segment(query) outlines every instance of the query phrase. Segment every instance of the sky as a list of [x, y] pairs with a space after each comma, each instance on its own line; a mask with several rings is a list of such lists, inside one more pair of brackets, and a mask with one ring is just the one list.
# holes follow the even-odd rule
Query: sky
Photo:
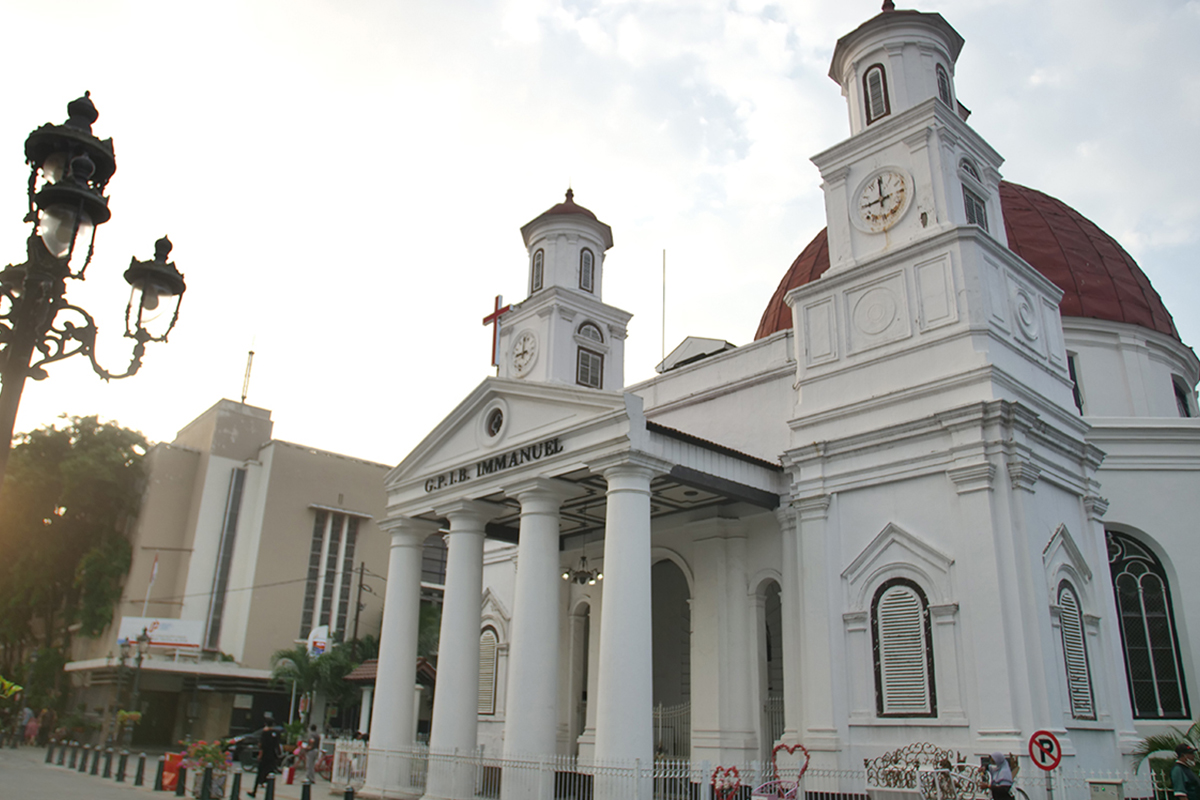
[[[249, 350], [255, 353], [246, 402], [273, 411], [275, 438], [395, 465], [489, 373], [491, 334], [480, 322], [500, 293], [508, 303], [524, 299], [528, 262], [518, 229], [574, 189], [575, 200], [612, 226], [615, 244], [605, 259], [604, 301], [634, 314], [626, 344], [626, 383], [647, 379], [662, 356], [688, 335], [751, 342], [765, 305], [794, 257], [825, 224], [820, 178], [809, 158], [850, 135], [846, 105], [828, 71], [835, 40], [880, 11], [878, 0], [430, 0], [215, 0], [197, 3], [6, 0], [0, 15], [0, 74], [6, 74], [0, 131], [0, 264], [22, 261], [27, 235], [23, 141], [37, 125], [66, 121], [66, 103], [88, 90], [100, 114], [93, 132], [115, 141], [118, 169], [108, 188], [113, 219], [100, 227], [86, 282], [72, 282], [67, 297], [94, 315], [100, 327], [99, 359], [109, 371], [123, 371], [133, 343], [121, 337], [128, 287], [120, 277], [132, 257], [150, 259], [155, 239], [168, 233], [188, 287], [170, 343], [150, 346], [138, 376], [105, 384], [81, 356], [49, 366], [50, 379], [26, 384], [17, 430], [54, 423], [60, 415], [101, 415], [162, 442], [221, 398], [240, 399]], [[1200, 0], [943, 0], [917, 9], [940, 12], [967, 40], [954, 71], [958, 99], [973, 111], [969, 122], [1006, 160], [1002, 175], [1065, 201], [1124, 244], [1162, 295], [1185, 342], [1200, 343], [1200, 171], [1195, 154], [1200, 121], [1200, 74], [1193, 62], [1200, 31]]]

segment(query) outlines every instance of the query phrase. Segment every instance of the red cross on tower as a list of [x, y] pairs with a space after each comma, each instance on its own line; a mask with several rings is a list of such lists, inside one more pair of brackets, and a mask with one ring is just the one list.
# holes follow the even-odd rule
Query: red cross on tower
[[499, 366], [498, 349], [498, 337], [500, 326], [500, 317], [511, 309], [511, 305], [506, 305], [502, 306], [502, 295], [496, 295], [493, 313], [488, 315], [483, 318], [483, 326], [493, 325], [492, 358], [492, 366]]

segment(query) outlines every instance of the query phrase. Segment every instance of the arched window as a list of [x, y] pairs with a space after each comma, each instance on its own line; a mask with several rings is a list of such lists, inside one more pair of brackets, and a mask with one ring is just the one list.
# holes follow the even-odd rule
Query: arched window
[[942, 64], [936, 65], [936, 75], [938, 96], [945, 104], [951, 105], [952, 101], [948, 74]]
[[1119, 618], [1129, 692], [1135, 719], [1191, 719], [1181, 659], [1176, 632], [1170, 588], [1165, 570], [1156, 555], [1130, 535], [1108, 529], [1106, 536], [1112, 579]]
[[1189, 398], [1191, 394], [1183, 380], [1177, 376], [1173, 376], [1172, 383], [1178, 412], [1180, 417], [1189, 418], [1193, 416], [1191, 402]]
[[495, 698], [496, 690], [498, 641], [495, 630], [489, 627], [483, 630], [480, 637], [479, 652], [479, 665], [478, 715], [495, 715]]
[[1081, 608], [1075, 591], [1069, 582], [1064, 580], [1060, 583], [1058, 597], [1060, 629], [1072, 716], [1076, 719], [1094, 720], [1096, 716]]
[[543, 288], [544, 266], [544, 252], [541, 248], [534, 252], [533, 260], [531, 282], [531, 293], [541, 290]]
[[887, 87], [885, 70], [881, 64], [876, 64], [867, 68], [863, 78], [864, 98], [868, 125], [890, 114], [890, 102]]
[[904, 717], [936, 717], [936, 696], [934, 682], [932, 642], [927, 599], [918, 585], [908, 579], [895, 578], [884, 583], [875, 594], [871, 609], [877, 712], [879, 716]]
[[596, 342], [603, 343], [603, 337], [599, 328], [595, 325], [591, 323], [584, 323], [578, 328], [577, 332], [579, 335]]
[[581, 251], [580, 258], [579, 285], [582, 290], [589, 292], [594, 292], [594, 256], [590, 249], [585, 248]]
[[975, 165], [968, 158], [963, 158], [960, 162], [960, 167], [963, 172], [978, 182], [981, 182], [980, 175]]

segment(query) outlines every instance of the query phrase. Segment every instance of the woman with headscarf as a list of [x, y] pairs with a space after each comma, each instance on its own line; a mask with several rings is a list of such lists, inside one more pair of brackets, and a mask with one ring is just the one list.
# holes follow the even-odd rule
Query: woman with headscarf
[[990, 762], [987, 767], [988, 783], [993, 800], [1011, 800], [1011, 789], [1013, 782], [1013, 775], [1007, 758], [1000, 752], [991, 753]]

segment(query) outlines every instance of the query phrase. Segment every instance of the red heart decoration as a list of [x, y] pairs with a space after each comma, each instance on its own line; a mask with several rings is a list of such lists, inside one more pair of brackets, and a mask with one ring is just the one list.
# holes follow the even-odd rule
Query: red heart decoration
[[726, 768], [718, 766], [714, 771], [711, 779], [714, 800], [731, 800], [736, 797], [741, 787], [740, 775], [736, 766]]
[[775, 780], [779, 780], [776, 759], [777, 754], [782, 751], [790, 755], [794, 754], [799, 749], [804, 755], [804, 762], [799, 771], [796, 777], [797, 784], [808, 768], [811, 758], [809, 751], [800, 742], [793, 745], [787, 745], [780, 743], [773, 748], [772, 757], [772, 762], [773, 772]]

